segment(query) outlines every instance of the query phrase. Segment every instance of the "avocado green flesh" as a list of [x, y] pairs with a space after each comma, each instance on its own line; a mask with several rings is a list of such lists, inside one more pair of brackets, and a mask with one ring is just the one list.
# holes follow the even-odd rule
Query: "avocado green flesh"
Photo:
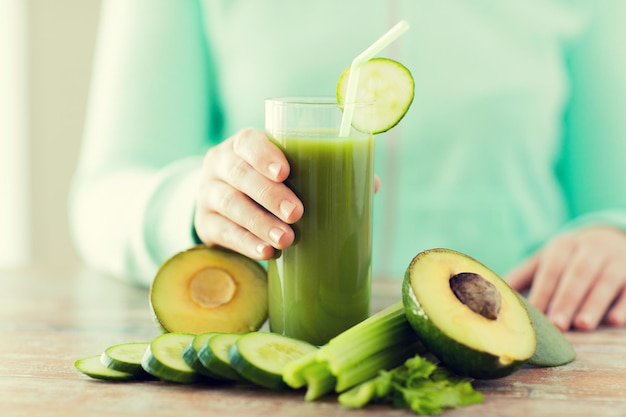
[[151, 284], [149, 300], [154, 322], [163, 333], [174, 332], [197, 334], [208, 332], [243, 333], [258, 330], [266, 320], [268, 311], [267, 282], [266, 272], [260, 264], [240, 254], [224, 249], [197, 245], [172, 256], [160, 266]]
[[407, 319], [413, 328], [419, 335], [428, 351], [439, 359], [450, 369], [458, 374], [478, 379], [493, 379], [508, 376], [517, 370], [524, 364], [525, 360], [520, 360], [504, 363], [496, 356], [488, 353], [475, 350], [450, 337], [439, 330], [424, 311], [416, 297], [409, 279], [405, 279], [403, 283], [403, 302]]
[[[456, 373], [478, 379], [489, 379], [507, 376], [518, 369], [531, 358], [536, 349], [536, 336], [529, 314], [519, 296], [505, 281], [483, 264], [467, 255], [448, 249], [439, 248], [423, 251], [414, 257], [405, 273], [402, 294], [407, 319], [430, 352]], [[486, 281], [485, 285], [468, 285], [456, 289], [465, 291], [462, 298], [453, 290], [450, 279], [468, 273]], [[495, 294], [484, 289], [491, 286], [495, 287], [499, 307], [490, 318], [478, 312], [477, 308], [495, 300]], [[474, 308], [461, 299], [471, 301]]]

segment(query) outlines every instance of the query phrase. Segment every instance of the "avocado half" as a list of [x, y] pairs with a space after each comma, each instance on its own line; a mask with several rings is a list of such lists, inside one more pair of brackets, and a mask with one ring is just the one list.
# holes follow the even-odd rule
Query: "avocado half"
[[208, 332], [243, 333], [258, 330], [268, 317], [267, 275], [265, 269], [257, 262], [238, 253], [220, 248], [210, 248], [203, 245], [198, 245], [176, 254], [163, 263], [154, 278], [150, 288], [150, 304], [155, 322], [164, 332], [179, 332], [196, 334]]
[[492, 379], [506, 376], [516, 371], [533, 356], [537, 343], [536, 335], [526, 307], [516, 292], [500, 277], [481, 263], [467, 255], [448, 249], [430, 249], [415, 256], [406, 271], [403, 283], [403, 302], [407, 319], [428, 350], [449, 368], [460, 375], [478, 379]]

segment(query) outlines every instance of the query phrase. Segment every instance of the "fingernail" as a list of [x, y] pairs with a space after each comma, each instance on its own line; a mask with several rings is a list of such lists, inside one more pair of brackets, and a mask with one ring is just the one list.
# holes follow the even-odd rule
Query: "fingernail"
[[277, 244], [278, 244], [285, 232], [283, 230], [276, 228], [274, 228], [270, 230], [269, 235], [273, 242]]
[[279, 209], [283, 217], [283, 219], [287, 219], [292, 213], [296, 206], [295, 204], [288, 200], [284, 200], [279, 204]]
[[279, 163], [273, 163], [269, 165], [268, 169], [270, 174], [273, 179], [277, 179], [279, 174], [280, 174], [281, 166]]
[[258, 245], [257, 245], [256, 249], [259, 254], [259, 255], [263, 255], [266, 247], [270, 245], [264, 244], [266, 243], [262, 243]]
[[581, 329], [584, 330], [590, 330], [593, 328], [593, 324], [592, 319], [588, 314], [579, 314], [576, 318], [576, 327]]

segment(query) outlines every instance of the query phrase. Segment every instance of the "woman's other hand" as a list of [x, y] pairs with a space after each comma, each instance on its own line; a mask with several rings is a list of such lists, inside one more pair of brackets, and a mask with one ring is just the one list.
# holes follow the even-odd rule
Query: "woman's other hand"
[[626, 233], [615, 228], [604, 226], [594, 226], [561, 235], [554, 238], [533, 256], [509, 273], [506, 278], [510, 285], [518, 291], [530, 290], [528, 297], [530, 302], [546, 314], [553, 323], [563, 331], [573, 328], [581, 330], [593, 330], [603, 322], [615, 326], [622, 326], [626, 324]]

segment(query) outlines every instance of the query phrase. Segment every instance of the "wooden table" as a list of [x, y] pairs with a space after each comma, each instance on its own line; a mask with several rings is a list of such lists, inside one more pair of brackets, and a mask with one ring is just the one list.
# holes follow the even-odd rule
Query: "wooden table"
[[[359, 410], [344, 409], [332, 396], [313, 402], [304, 402], [302, 392], [295, 391], [282, 393], [242, 386], [181, 385], [157, 381], [126, 383], [112, 383], [93, 380], [77, 372], [72, 365], [77, 358], [101, 353], [105, 347], [122, 342], [150, 340], [158, 333], [151, 320], [146, 290], [133, 287], [82, 269], [30, 268], [0, 272], [0, 417], [25, 416], [225, 416], [323, 416], [409, 416], [412, 412], [384, 406], [374, 406]], [[626, 416], [626, 329], [603, 329], [592, 333], [571, 333], [567, 335], [576, 347], [577, 359], [573, 364], [553, 369], [524, 369], [504, 379], [476, 383], [476, 388], [485, 394], [484, 404], [444, 412], [445, 416], [483, 417], [500, 416]], [[374, 308], [381, 308], [399, 299], [399, 282], [376, 281]]]

